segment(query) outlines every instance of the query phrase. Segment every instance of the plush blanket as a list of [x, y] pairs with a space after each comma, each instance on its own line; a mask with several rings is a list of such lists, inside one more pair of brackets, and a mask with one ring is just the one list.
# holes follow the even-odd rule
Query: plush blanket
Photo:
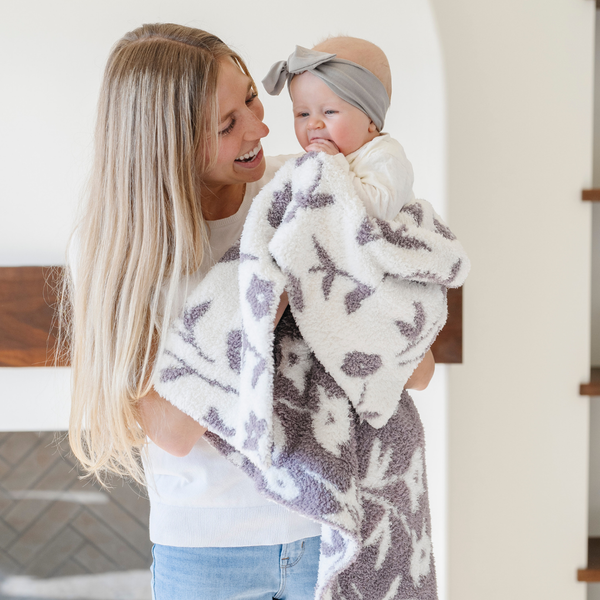
[[[403, 387], [444, 324], [447, 316], [446, 288], [461, 286], [470, 266], [462, 247], [426, 201], [417, 200], [405, 206], [393, 222], [369, 218], [342, 170], [324, 153], [310, 153], [287, 162], [254, 200], [239, 244], [229, 250], [187, 299], [185, 310], [167, 335], [165, 351], [159, 359], [155, 387], [159, 393], [210, 430], [204, 435], [220, 452], [250, 475], [265, 496], [323, 524], [316, 599], [376, 600], [407, 599], [431, 600], [437, 597], [431, 542], [423, 431], [417, 411]], [[273, 327], [280, 296], [287, 289], [290, 303], [277, 327]]]

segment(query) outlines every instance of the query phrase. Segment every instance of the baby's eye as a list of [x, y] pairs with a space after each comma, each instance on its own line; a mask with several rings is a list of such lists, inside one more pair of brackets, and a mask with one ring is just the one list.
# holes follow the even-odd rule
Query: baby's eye
[[306, 117], [308, 116], [308, 112], [298, 112], [297, 115], [297, 117]]
[[323, 112], [328, 115], [337, 114], [338, 111], [334, 110], [326, 110]]

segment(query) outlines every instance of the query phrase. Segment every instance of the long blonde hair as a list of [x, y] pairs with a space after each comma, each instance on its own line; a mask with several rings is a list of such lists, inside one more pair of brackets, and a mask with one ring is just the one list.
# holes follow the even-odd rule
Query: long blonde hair
[[175, 294], [181, 281], [201, 265], [208, 232], [202, 213], [199, 191], [202, 175], [214, 162], [217, 149], [218, 105], [216, 95], [220, 58], [231, 57], [245, 74], [249, 74], [242, 60], [217, 37], [203, 31], [173, 24], [145, 25], [129, 33], [116, 43], [109, 56], [101, 89], [95, 137], [95, 154], [86, 202], [71, 245], [77, 251], [70, 258], [72, 273], [67, 269], [63, 315], [67, 314], [72, 372], [72, 403], [69, 433], [71, 448], [85, 470], [101, 479], [111, 472], [145, 482], [139, 458], [147, 440], [139, 422], [139, 398], [150, 392], [154, 357], [160, 349], [160, 340], [173, 315]]

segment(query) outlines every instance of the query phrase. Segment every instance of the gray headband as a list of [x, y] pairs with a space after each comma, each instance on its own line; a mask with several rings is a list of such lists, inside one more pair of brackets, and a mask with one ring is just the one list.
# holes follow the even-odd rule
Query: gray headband
[[330, 89], [343, 100], [354, 106], [366, 114], [373, 122], [380, 132], [383, 128], [385, 117], [390, 101], [387, 91], [381, 81], [371, 72], [365, 68], [353, 62], [336, 58], [336, 54], [329, 54], [296, 46], [296, 50], [290, 56], [287, 61], [281, 61], [273, 65], [262, 82], [267, 92], [271, 95], [279, 95], [287, 80], [288, 87], [293, 75], [308, 71], [323, 80]]

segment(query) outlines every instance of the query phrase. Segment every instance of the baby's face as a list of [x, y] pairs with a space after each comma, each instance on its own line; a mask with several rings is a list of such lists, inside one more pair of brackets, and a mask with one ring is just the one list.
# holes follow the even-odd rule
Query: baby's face
[[316, 139], [331, 140], [344, 155], [350, 154], [379, 135], [375, 126], [367, 115], [360, 110], [340, 98], [319, 78], [309, 72], [294, 76], [291, 82], [290, 89], [293, 103], [294, 121], [296, 136], [304, 150]]

